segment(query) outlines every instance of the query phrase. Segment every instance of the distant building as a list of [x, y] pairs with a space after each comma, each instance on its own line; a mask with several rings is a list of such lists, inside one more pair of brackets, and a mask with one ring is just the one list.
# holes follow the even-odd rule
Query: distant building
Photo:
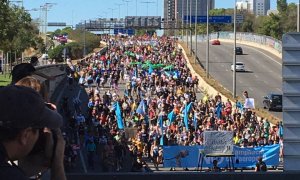
[[245, 10], [250, 13], [257, 15], [263, 16], [267, 15], [268, 10], [270, 10], [270, 0], [241, 0], [236, 3], [238, 11], [239, 10]]
[[[182, 18], [185, 16], [190, 16], [190, 14], [195, 17], [196, 13], [196, 0], [164, 0], [164, 23], [165, 27], [169, 27], [172, 28], [181, 26]], [[200, 16], [205, 16], [207, 13], [207, 0], [198, 0], [198, 4], [197, 15]], [[214, 9], [215, 7], [215, 0], [209, 0], [210, 4], [209, 5], [210, 9]], [[190, 10], [191, 7], [191, 12]]]

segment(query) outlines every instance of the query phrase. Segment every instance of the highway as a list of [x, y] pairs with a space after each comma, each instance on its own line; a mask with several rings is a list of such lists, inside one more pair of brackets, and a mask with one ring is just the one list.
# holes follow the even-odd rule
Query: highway
[[[236, 43], [237, 45], [243, 48], [244, 55], [236, 55], [236, 62], [244, 62], [246, 71], [244, 72], [237, 72], [236, 77], [236, 92], [238, 96], [242, 97], [242, 92], [246, 90], [249, 94], [249, 96], [255, 98], [255, 106], [258, 108], [263, 108], [262, 100], [265, 95], [270, 92], [282, 93], [282, 72], [281, 59], [269, 52], [262, 49]], [[221, 45], [210, 45], [209, 72], [212, 77], [218, 81], [227, 89], [232, 92], [233, 88], [232, 81], [233, 83], [233, 74], [230, 68], [233, 60], [233, 43], [225, 43], [221, 41]], [[205, 68], [206, 66], [206, 43], [201, 41], [198, 45], [198, 50], [197, 55]], [[282, 112], [270, 112], [279, 118], [282, 119]], [[195, 45], [193, 44], [193, 50]]]

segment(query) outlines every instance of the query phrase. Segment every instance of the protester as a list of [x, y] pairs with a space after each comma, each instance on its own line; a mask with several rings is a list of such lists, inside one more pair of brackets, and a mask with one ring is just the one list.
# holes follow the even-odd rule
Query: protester
[[[143, 162], [152, 158], [156, 169], [163, 160], [161, 146], [172, 146], [181, 145], [186, 146], [203, 145], [203, 132], [208, 130], [227, 131], [234, 131], [234, 144], [243, 147], [253, 147], [279, 143], [279, 127], [271, 128], [267, 119], [259, 119], [251, 109], [245, 109], [241, 102], [231, 103], [229, 99], [223, 99], [218, 93], [214, 98], [205, 95], [203, 99], [197, 99], [197, 95], [199, 80], [190, 70], [187, 66], [187, 62], [181, 49], [177, 48], [177, 40], [164, 37], [145, 35], [144, 36], [122, 37], [115, 37], [107, 38], [108, 50], [102, 55], [96, 53], [90, 56], [74, 67], [81, 76], [78, 84], [88, 87], [89, 101], [87, 105], [89, 110], [85, 121], [82, 126], [93, 129], [98, 137], [104, 137], [103, 145], [99, 146], [103, 155], [101, 163], [106, 171], [116, 171], [120, 169], [118, 164], [119, 160], [112, 154], [120, 143], [115, 139], [125, 138], [124, 128], [135, 128], [136, 132], [127, 145], [131, 153], [133, 162], [137, 162], [138, 157], [142, 159], [138, 162]], [[122, 82], [125, 86], [124, 92], [119, 93], [119, 86]], [[249, 97], [248, 92], [244, 91], [245, 98]], [[110, 156], [114, 163], [106, 161]], [[136, 163], [132, 166], [142, 165], [140, 163]]]
[[258, 157], [255, 169], [256, 172], [266, 172], [267, 171], [267, 167], [265, 162], [264, 162], [262, 157]]
[[[0, 120], [0, 179], [27, 179], [32, 176], [37, 177], [44, 173], [49, 168], [51, 168], [51, 179], [66, 179], [64, 172], [64, 168], [63, 163], [65, 143], [59, 129], [62, 125], [62, 117], [54, 110], [49, 109], [46, 105], [42, 97], [34, 90], [30, 88], [21, 86], [8, 86], [0, 89], [0, 112], [2, 116]], [[53, 136], [55, 136], [56, 142], [54, 151], [52, 151], [54, 145]], [[19, 161], [19, 167], [13, 162], [17, 160]], [[15, 113], [16, 108], [21, 113]], [[40, 140], [43, 136], [44, 140]]]

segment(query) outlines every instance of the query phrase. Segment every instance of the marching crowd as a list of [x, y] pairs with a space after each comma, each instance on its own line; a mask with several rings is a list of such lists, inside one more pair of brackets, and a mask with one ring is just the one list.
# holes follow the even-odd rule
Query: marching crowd
[[[219, 95], [212, 97], [205, 96], [197, 100], [198, 86], [198, 79], [187, 66], [187, 61], [182, 51], [177, 45], [176, 38], [161, 37], [145, 35], [143, 36], [106, 38], [107, 50], [104, 54], [96, 53], [75, 65], [69, 61], [70, 72], [68, 76], [70, 85], [74, 81], [88, 88], [88, 113], [83, 117], [81, 110], [77, 108], [77, 115], [70, 121], [77, 130], [81, 146], [87, 151], [88, 167], [94, 169], [94, 159], [99, 156], [103, 172], [121, 171], [123, 167], [125, 154], [129, 152], [132, 160], [132, 171], [152, 171], [147, 164], [151, 160], [158, 171], [158, 165], [163, 162], [162, 146], [173, 146], [177, 145], [190, 146], [203, 144], [203, 132], [213, 130], [234, 131], [234, 144], [243, 147], [251, 147], [282, 143], [282, 123], [272, 125], [267, 119], [259, 119], [253, 110], [244, 108], [241, 102], [232, 103], [228, 99], [224, 99]], [[248, 97], [246, 90], [243, 94]], [[124, 86], [125, 90], [118, 87]]]

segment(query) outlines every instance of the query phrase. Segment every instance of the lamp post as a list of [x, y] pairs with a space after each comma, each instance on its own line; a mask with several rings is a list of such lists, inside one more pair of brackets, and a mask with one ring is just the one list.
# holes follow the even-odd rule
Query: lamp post
[[46, 48], [45, 50], [47, 54], [47, 29], [48, 23], [47, 18], [49, 9], [54, 5], [56, 5], [56, 3], [45, 3], [42, 7], [42, 8], [45, 12], [44, 22], [45, 38], [45, 43]]
[[184, 29], [183, 31], [184, 25], [184, 19], [183, 10], [184, 4], [184, 0], [181, 0], [182, 4], [180, 5], [182, 6], [181, 11], [182, 9], [181, 14], [181, 24], [182, 30], [181, 35], [181, 39], [183, 42], [183, 37]]
[[116, 3], [116, 4], [118, 7], [119, 13], [119, 17], [118, 17], [120, 20], [120, 6], [125, 4]]
[[[187, 48], [188, 46], [188, 28], [187, 30], [188, 24], [188, 17], [186, 20], [186, 38]], [[188, 4], [189, 0], [186, 0], [186, 16], [187, 18], [189, 14], [188, 11]]]
[[114, 10], [117, 10], [114, 8], [108, 8], [110, 11], [111, 9], [112, 15], [111, 19], [112, 17], [113, 19], [114, 12], [113, 14]]
[[152, 3], [156, 3], [152, 1], [142, 1], [144, 2], [140, 2], [146, 4], [147, 12], [147, 17], [148, 15], [148, 5]]
[[127, 0], [123, 0], [123, 2], [125, 2], [127, 6], [127, 17], [128, 15], [128, 3], [132, 1]]
[[300, 6], [299, 8], [300, 4], [300, 0], [299, 1], [297, 7], [297, 32], [299, 32], [300, 30]]
[[190, 55], [192, 55], [192, 0], [190, 0]]
[[207, 0], [207, 25], [206, 29], [207, 33], [207, 40], [206, 55], [206, 77], [209, 78], [209, 4], [210, 0]]
[[237, 97], [236, 96], [236, 0], [235, 0], [234, 5], [234, 43], [233, 58], [233, 98]]
[[197, 53], [197, 28], [198, 20], [197, 15], [198, 17], [198, 0], [196, 0], [195, 15], [195, 63], [196, 65]]

